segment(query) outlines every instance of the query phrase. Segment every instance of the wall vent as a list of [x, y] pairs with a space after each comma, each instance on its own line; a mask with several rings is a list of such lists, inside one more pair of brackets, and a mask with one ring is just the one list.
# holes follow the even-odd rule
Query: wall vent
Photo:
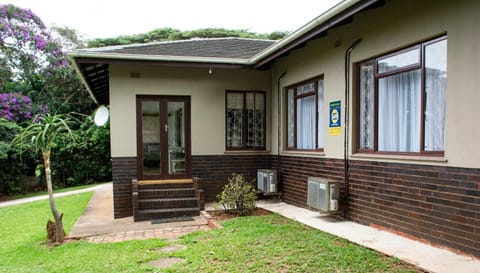
[[130, 77], [133, 78], [140, 78], [141, 76], [140, 72], [130, 72]]

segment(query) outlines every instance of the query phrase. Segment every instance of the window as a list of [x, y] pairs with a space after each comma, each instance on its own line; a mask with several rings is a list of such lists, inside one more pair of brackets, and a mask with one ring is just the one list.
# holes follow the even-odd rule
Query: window
[[358, 67], [359, 83], [358, 131], [359, 143], [358, 147], [360, 152], [397, 153], [443, 154], [445, 141], [445, 99], [447, 75], [447, 37], [443, 37], [428, 41], [394, 53], [361, 63]]
[[324, 142], [324, 122], [323, 118], [324, 108], [324, 82], [323, 78], [316, 78], [286, 88], [287, 108], [287, 149], [294, 150], [322, 150]]
[[229, 150], [254, 149], [265, 149], [266, 127], [266, 103], [265, 92], [255, 91], [226, 91], [226, 148]]

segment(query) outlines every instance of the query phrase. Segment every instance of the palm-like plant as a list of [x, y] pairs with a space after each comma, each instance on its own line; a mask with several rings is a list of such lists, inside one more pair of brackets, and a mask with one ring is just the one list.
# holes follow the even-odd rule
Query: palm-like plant
[[65, 135], [73, 139], [73, 135], [70, 126], [73, 121], [70, 116], [59, 114], [54, 115], [46, 114], [47, 115], [37, 116], [33, 119], [31, 124], [24, 129], [13, 139], [12, 144], [20, 147], [25, 150], [27, 146], [33, 148], [36, 153], [41, 152], [43, 159], [45, 173], [50, 205], [51, 210], [55, 220], [56, 231], [55, 236], [55, 242], [59, 243], [63, 243], [64, 239], [64, 232], [62, 220], [63, 214], [59, 213], [55, 205], [52, 183], [50, 162], [51, 150], [55, 146], [56, 140]]

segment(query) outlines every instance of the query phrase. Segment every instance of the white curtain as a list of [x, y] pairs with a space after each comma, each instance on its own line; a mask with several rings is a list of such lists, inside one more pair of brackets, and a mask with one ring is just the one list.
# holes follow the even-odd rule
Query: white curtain
[[421, 85], [420, 70], [415, 70], [379, 79], [378, 84], [378, 151], [403, 152], [420, 152], [421, 100]]
[[297, 149], [315, 149], [315, 128], [316, 118], [315, 100], [315, 96], [309, 96], [297, 100]]

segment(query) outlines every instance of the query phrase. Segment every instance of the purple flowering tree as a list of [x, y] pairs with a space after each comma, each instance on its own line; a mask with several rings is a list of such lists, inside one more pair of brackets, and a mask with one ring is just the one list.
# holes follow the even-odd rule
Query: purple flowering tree
[[30, 77], [34, 74], [51, 73], [49, 70], [67, 65], [68, 62], [60, 46], [51, 36], [50, 32], [38, 16], [28, 9], [23, 9], [10, 4], [0, 5], [0, 56], [1, 72], [0, 87], [3, 86], [4, 82], [12, 78], [23, 79]]
[[23, 95], [19, 93], [0, 93], [0, 118], [3, 118], [9, 121], [17, 122], [18, 123], [30, 120], [33, 116], [38, 115], [46, 115], [49, 111], [49, 107], [46, 105], [42, 105], [40, 104], [34, 105], [29, 97]]
[[30, 10], [17, 7], [10, 4], [0, 5], [0, 92], [11, 93], [21, 93], [28, 96], [33, 100], [34, 108], [39, 104], [40, 110], [44, 110], [42, 105], [48, 105], [50, 112], [57, 113], [79, 112], [89, 114], [94, 106], [83, 85], [74, 70], [69, 64], [63, 49], [68, 48], [82, 47], [84, 43], [76, 31], [67, 27], [53, 26], [50, 30], [45, 26], [41, 19]]

